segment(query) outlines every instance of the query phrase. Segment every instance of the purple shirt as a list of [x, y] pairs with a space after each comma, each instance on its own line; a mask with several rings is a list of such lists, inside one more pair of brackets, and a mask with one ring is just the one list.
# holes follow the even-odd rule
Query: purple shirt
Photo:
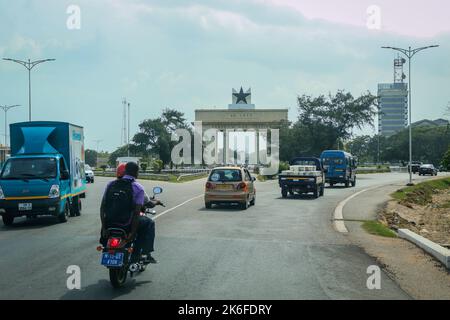
[[[132, 181], [133, 198], [133, 202], [137, 205], [143, 205], [144, 203], [145, 192], [143, 186], [135, 180], [135, 178], [131, 176], [127, 175], [126, 175], [121, 178], [123, 179], [127, 179]], [[106, 188], [107, 190], [113, 181], [112, 181], [110, 182], [109, 182]]]

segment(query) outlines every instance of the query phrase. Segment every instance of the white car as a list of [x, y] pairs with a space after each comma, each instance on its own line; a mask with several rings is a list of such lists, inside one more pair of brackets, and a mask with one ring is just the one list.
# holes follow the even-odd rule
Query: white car
[[89, 165], [86, 164], [85, 167], [86, 182], [90, 183], [94, 183], [94, 173]]

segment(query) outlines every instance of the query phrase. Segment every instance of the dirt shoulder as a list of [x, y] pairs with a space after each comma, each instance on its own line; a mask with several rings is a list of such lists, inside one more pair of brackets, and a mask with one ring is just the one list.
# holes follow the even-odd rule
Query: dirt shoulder
[[388, 202], [386, 208], [379, 214], [379, 220], [388, 226], [392, 229], [396, 230], [400, 228], [406, 228], [442, 246], [446, 247], [450, 247], [450, 188], [441, 190], [437, 189], [432, 190], [430, 197], [426, 202], [418, 201], [420, 196], [415, 198], [413, 195], [401, 200], [392, 200]]
[[[346, 225], [349, 230], [348, 237], [350, 241], [364, 249], [368, 254], [376, 259], [379, 264], [393, 280], [397, 282], [402, 289], [415, 299], [450, 299], [450, 273], [443, 265], [421, 249], [408, 241], [398, 238], [387, 238], [369, 234], [362, 227], [362, 222], [352, 221], [345, 221]], [[349, 202], [344, 209], [344, 219], [377, 220], [390, 226], [403, 228], [405, 227], [415, 232], [419, 229], [426, 233], [433, 235], [433, 239], [427, 235], [430, 240], [441, 242], [448, 242], [449, 234], [447, 220], [448, 209], [444, 207], [449, 195], [448, 190], [442, 193], [434, 192], [431, 197], [432, 203], [414, 204], [411, 209], [407, 206], [398, 207], [400, 199], [394, 201], [389, 195], [403, 188], [402, 184], [394, 184], [376, 189], [369, 192], [363, 193]], [[408, 210], [414, 211], [420, 209], [413, 213]]]

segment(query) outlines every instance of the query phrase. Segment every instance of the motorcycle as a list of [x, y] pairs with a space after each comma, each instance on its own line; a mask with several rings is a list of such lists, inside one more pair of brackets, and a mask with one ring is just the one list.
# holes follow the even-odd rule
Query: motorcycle
[[[145, 271], [147, 265], [145, 261], [146, 256], [141, 253], [143, 252], [135, 252], [135, 238], [132, 242], [127, 240], [128, 234], [126, 230], [121, 228], [107, 228], [106, 233], [107, 243], [105, 247], [101, 246], [97, 246], [97, 250], [102, 252], [101, 264], [108, 268], [110, 281], [114, 288], [121, 288], [125, 283], [129, 272], [131, 278], [136, 274]], [[157, 212], [152, 208], [150, 201], [144, 204], [142, 212], [139, 214], [146, 216], [150, 214], [153, 215]], [[162, 193], [163, 189], [160, 187], [153, 187], [153, 196], [150, 200], [155, 200], [155, 196]], [[163, 202], [158, 204], [164, 207]]]

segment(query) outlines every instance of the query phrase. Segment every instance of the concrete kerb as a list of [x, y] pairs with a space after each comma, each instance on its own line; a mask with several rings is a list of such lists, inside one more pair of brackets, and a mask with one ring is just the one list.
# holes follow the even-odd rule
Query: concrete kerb
[[407, 229], [398, 229], [398, 235], [399, 237], [407, 240], [413, 243], [428, 253], [433, 256], [443, 264], [445, 265], [447, 269], [450, 269], [450, 250], [443, 247]]

